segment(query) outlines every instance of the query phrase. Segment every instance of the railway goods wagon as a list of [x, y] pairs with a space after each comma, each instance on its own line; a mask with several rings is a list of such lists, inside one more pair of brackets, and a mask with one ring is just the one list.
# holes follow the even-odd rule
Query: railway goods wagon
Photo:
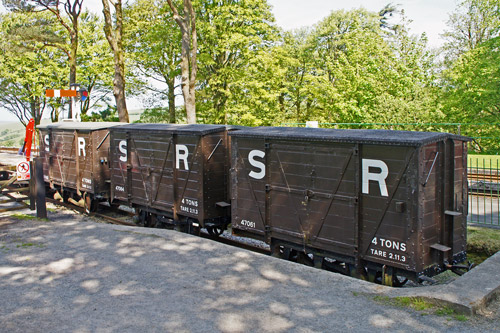
[[110, 199], [110, 172], [108, 163], [109, 147], [109, 129], [122, 123], [101, 122], [97, 123], [83, 122], [63, 122], [39, 126], [40, 134], [40, 155], [43, 161], [44, 175], [45, 182], [63, 198], [67, 200], [81, 201], [88, 212], [95, 210], [99, 201]]
[[180, 229], [190, 232], [205, 228], [212, 234], [222, 232], [230, 221], [229, 172], [228, 139], [226, 126], [214, 125], [137, 124], [130, 124], [112, 129], [111, 138], [111, 184], [113, 201], [124, 202], [136, 208], [141, 224], [148, 226], [156, 226], [175, 225]]
[[435, 133], [377, 130], [347, 130], [300, 128], [262, 128], [241, 130], [231, 133], [232, 149], [231, 153], [232, 229], [234, 234], [263, 240], [269, 244], [274, 255], [296, 260], [389, 285], [398, 285], [409, 279], [420, 281], [447, 269], [459, 269], [459, 263], [466, 259], [467, 171], [467, 138], [444, 133]]

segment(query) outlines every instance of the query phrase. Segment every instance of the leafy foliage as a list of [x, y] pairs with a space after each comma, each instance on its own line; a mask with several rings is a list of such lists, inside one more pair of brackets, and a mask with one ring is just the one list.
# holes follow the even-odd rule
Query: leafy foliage
[[93, 122], [118, 122], [119, 120], [118, 113], [116, 107], [108, 106], [105, 110], [89, 113], [91, 114], [83, 114], [81, 115], [82, 119], [82, 121]]
[[86, 12], [81, 14], [80, 49], [77, 59], [77, 74], [80, 84], [88, 90], [88, 97], [80, 106], [82, 115], [86, 115], [91, 110], [105, 110], [110, 107], [111, 101], [113, 70], [113, 56], [104, 36], [102, 21], [94, 14]]
[[253, 81], [248, 72], [250, 64], [271, 46], [277, 37], [277, 30], [272, 24], [274, 19], [266, 2], [258, 0], [224, 0], [222, 1], [199, 1], [195, 7], [197, 13], [199, 42], [199, 70], [198, 81], [199, 91], [197, 101], [199, 116], [204, 122], [213, 123], [231, 123], [233, 118], [238, 118], [247, 112], [242, 112], [241, 107], [248, 108], [245, 104], [246, 84]]
[[[196, 106], [190, 105], [199, 122], [237, 124], [249, 126], [278, 125], [316, 120], [322, 123], [445, 123], [454, 122], [495, 124], [500, 123], [500, 0], [462, 0], [451, 15], [445, 35], [448, 42], [438, 55], [427, 47], [426, 35], [414, 36], [409, 29], [410, 22], [398, 5], [389, 4], [376, 13], [362, 9], [334, 11], [312, 27], [286, 32], [276, 28], [269, 3], [259, 0], [174, 0], [135, 0], [126, 5], [122, 13], [121, 6], [115, 8], [116, 14], [123, 14], [123, 49], [112, 37], [108, 46], [104, 32], [116, 32], [119, 27], [110, 15], [106, 16], [107, 24], [93, 14], [81, 13], [78, 33], [77, 74], [81, 83], [88, 88], [91, 97], [82, 106], [83, 119], [91, 121], [114, 118], [110, 98], [113, 81], [130, 81], [127, 93], [139, 96], [150, 103], [139, 121], [177, 123], [187, 121], [186, 104], [175, 105], [182, 88], [196, 89]], [[68, 85], [67, 77], [69, 72], [66, 50], [71, 37], [56, 16], [37, 12], [32, 0], [16, 1], [2, 0], [9, 8], [18, 10], [1, 17], [0, 46], [5, 55], [0, 61], [0, 104], [15, 113], [24, 121], [32, 114], [39, 118], [47, 104], [55, 115], [63, 101], [55, 99], [48, 101], [42, 97], [44, 88], [59, 88]], [[462, 134], [477, 136], [500, 137], [498, 126], [463, 126]], [[480, 149], [491, 152], [500, 150], [498, 139], [490, 142], [478, 141]], [[444, 126], [417, 125], [418, 130], [450, 130]], [[182, 49], [183, 37], [185, 46], [194, 46], [193, 27], [196, 32], [197, 52]], [[192, 71], [182, 74], [182, 66], [197, 69], [196, 82], [192, 80]], [[35, 0], [53, 6], [59, 1]], [[196, 58], [196, 64], [184, 62]], [[116, 53], [111, 52], [109, 45], [115, 48]], [[63, 20], [70, 20], [69, 14]]]
[[169, 113], [168, 122], [176, 123], [175, 110], [175, 96], [176, 80], [180, 74], [179, 64], [181, 55], [181, 35], [178, 27], [173, 20], [171, 12], [165, 0], [156, 1], [152, 8], [151, 1], [139, 0], [125, 9], [127, 29], [126, 49], [132, 61], [133, 68], [145, 78], [144, 88], [153, 93], [161, 100], [167, 100]]
[[[500, 14], [500, 0], [467, 0], [460, 3], [456, 12], [451, 15], [449, 24], [451, 29], [447, 34], [450, 41], [446, 50], [453, 52], [441, 77], [443, 108], [449, 119], [455, 122], [460, 122], [480, 124], [496, 124], [500, 123]], [[490, 138], [494, 139], [478, 139], [475, 146], [476, 150], [489, 153], [498, 153], [500, 149], [499, 139], [500, 131], [498, 126], [493, 125], [489, 126], [473, 127], [463, 133], [475, 137]], [[450, 50], [453, 42], [454, 49]]]
[[444, 48], [447, 52], [448, 57], [452, 60], [464, 53], [472, 50], [477, 46], [490, 39], [498, 36], [500, 31], [500, 0], [463, 0], [458, 5], [455, 11], [450, 14], [447, 24], [451, 30], [444, 31], [443, 36], [447, 39], [447, 43]]
[[[23, 37], [34, 33], [40, 26], [32, 22], [42, 20], [50, 23], [50, 17], [41, 14], [19, 12], [0, 16], [0, 49], [3, 56], [0, 59], [0, 106], [5, 108], [16, 116], [25, 126], [30, 118], [34, 118], [37, 125], [39, 123], [48, 101], [44, 98], [45, 90], [63, 82], [68, 72], [64, 65], [64, 55], [55, 50], [44, 47], [43, 43], [34, 41]], [[52, 35], [57, 35], [57, 31], [46, 30]], [[44, 28], [48, 29], [48, 25]]]

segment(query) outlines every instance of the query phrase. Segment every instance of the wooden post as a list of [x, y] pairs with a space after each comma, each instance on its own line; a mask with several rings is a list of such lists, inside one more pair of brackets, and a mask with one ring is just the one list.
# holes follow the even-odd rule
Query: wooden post
[[34, 158], [36, 172], [35, 170], [36, 186], [36, 202], [37, 218], [47, 218], [46, 203], [46, 199], [45, 186], [43, 174], [43, 161], [41, 157]]
[[34, 161], [29, 161], [30, 166], [30, 170], [29, 189], [29, 196], [30, 204], [29, 206], [30, 210], [35, 210], [36, 194], [35, 185], [35, 181], [36, 173], [34, 165]]

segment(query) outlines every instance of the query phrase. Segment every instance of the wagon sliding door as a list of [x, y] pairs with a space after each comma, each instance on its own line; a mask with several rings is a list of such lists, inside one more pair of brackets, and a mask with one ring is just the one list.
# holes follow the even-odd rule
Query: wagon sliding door
[[355, 250], [357, 222], [356, 178], [357, 160], [355, 155], [356, 145], [352, 144], [303, 143], [299, 142], [272, 142], [268, 154], [269, 176], [269, 221], [272, 233], [272, 237], [346, 255], [353, 255]]
[[50, 163], [52, 172], [52, 176], [55, 182], [62, 186], [67, 186], [72, 188], [76, 188], [77, 184], [76, 161], [77, 157], [76, 152], [76, 144], [77, 136], [74, 131], [52, 131], [50, 139], [51, 140]]
[[127, 144], [129, 151], [128, 157], [130, 166], [128, 170], [128, 190], [133, 199], [134, 203], [155, 208], [161, 208], [167, 205], [172, 205], [174, 201], [172, 180], [173, 176], [172, 164], [174, 163], [172, 141], [172, 134], [168, 133], [155, 133], [148, 135], [139, 132], [135, 132], [129, 138]]

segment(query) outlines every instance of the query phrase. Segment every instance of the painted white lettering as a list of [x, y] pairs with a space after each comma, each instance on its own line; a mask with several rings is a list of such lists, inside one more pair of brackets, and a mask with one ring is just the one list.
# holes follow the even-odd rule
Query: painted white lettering
[[47, 133], [44, 137], [45, 149], [45, 151], [49, 151], [50, 141], [49, 136]]
[[[381, 160], [363, 159], [362, 162], [362, 192], [365, 194], [369, 194], [369, 184], [370, 180], [378, 182], [380, 190], [381, 196], [388, 196], [387, 186], [385, 181], [389, 173], [387, 165]], [[380, 169], [380, 173], [374, 173], [370, 172], [369, 168], [376, 168]]]
[[249, 163], [253, 166], [260, 169], [260, 172], [250, 171], [249, 176], [255, 179], [261, 179], [265, 177], [265, 164], [256, 160], [255, 161], [255, 157], [265, 158], [265, 152], [258, 150], [251, 150], [248, 156]]
[[118, 145], [119, 150], [123, 155], [122, 154], [119, 158], [119, 160], [123, 162], [127, 162], [127, 141], [125, 140], [121, 140]]
[[179, 169], [180, 169], [180, 160], [183, 160], [184, 164], [184, 168], [185, 170], [189, 170], [188, 163], [188, 156], [189, 152], [187, 146], [183, 145], [176, 145], [176, 168]]
[[85, 145], [85, 139], [81, 137], [79, 138], [78, 139], [78, 155], [81, 156], [82, 156], [81, 152], [82, 153], [83, 152], [83, 156], [86, 156]]

